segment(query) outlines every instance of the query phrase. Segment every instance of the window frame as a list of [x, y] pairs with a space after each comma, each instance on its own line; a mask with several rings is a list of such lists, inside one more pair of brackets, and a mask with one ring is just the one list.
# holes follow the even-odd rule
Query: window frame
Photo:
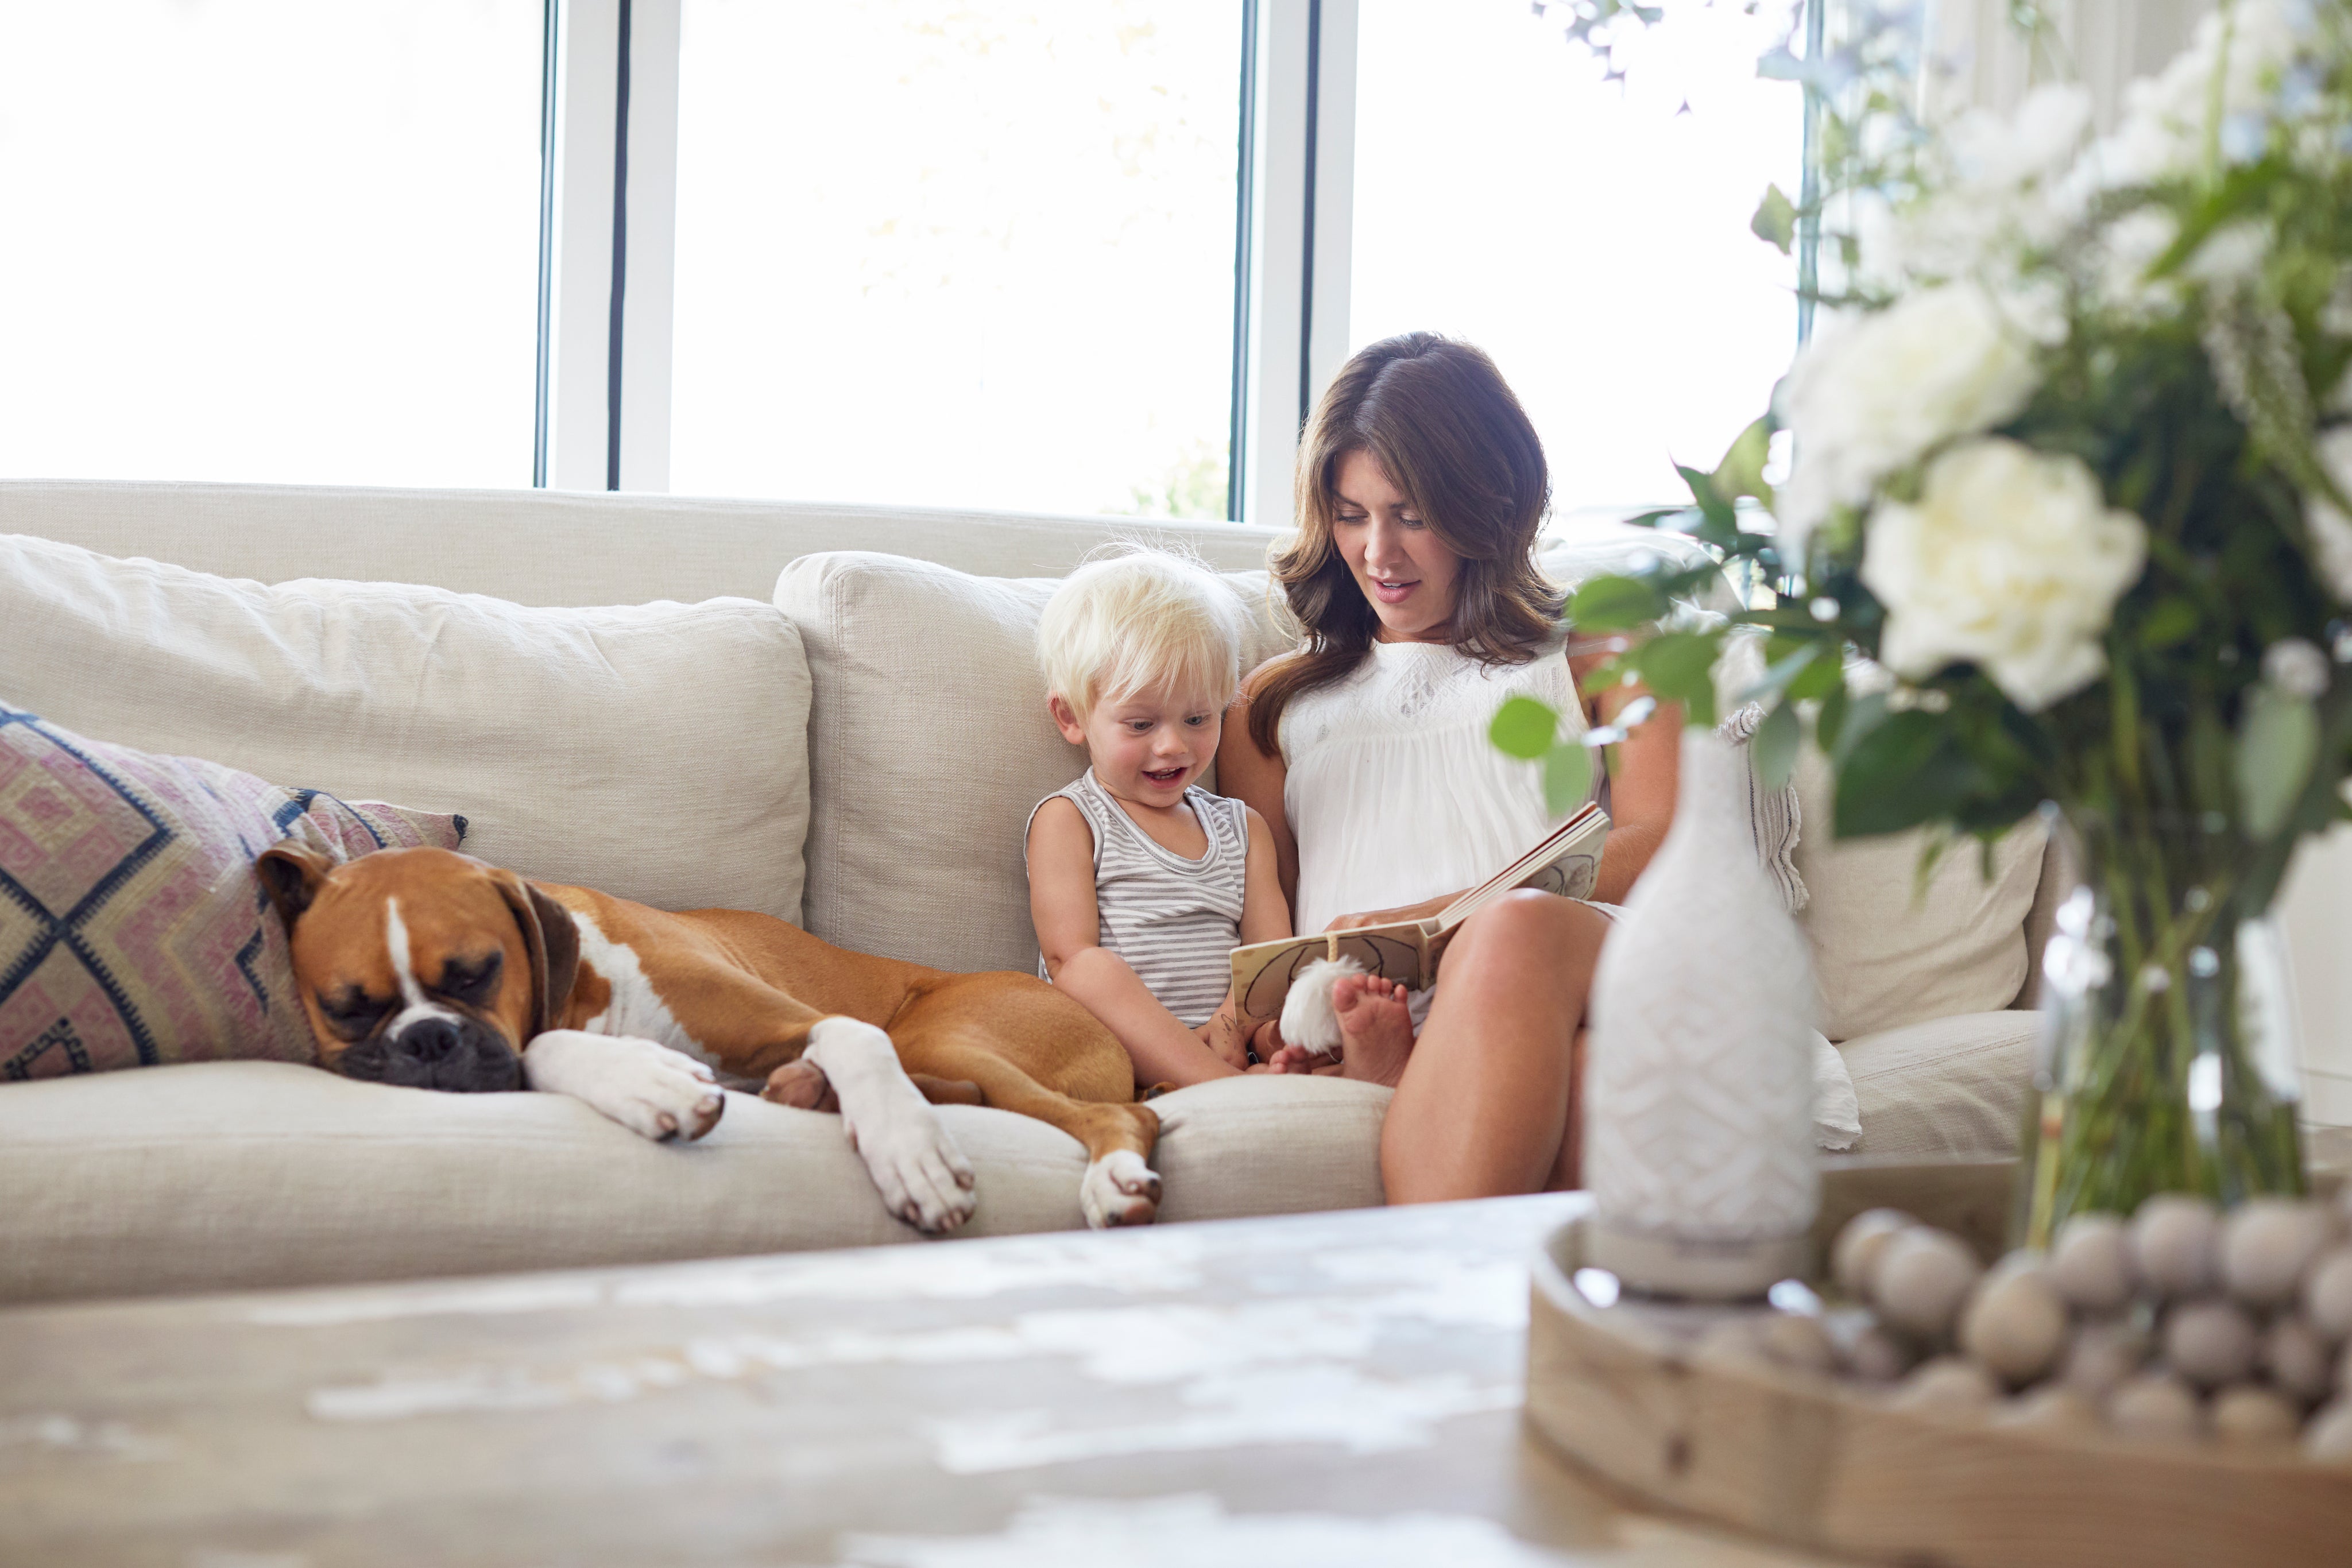
[[[546, 0], [541, 317], [541, 401], [534, 483], [566, 489], [661, 492], [668, 489], [681, 0]], [[1293, 459], [1314, 400], [1347, 358], [1356, 131], [1358, 0], [1243, 0], [1227, 519], [1285, 526], [1291, 520]], [[1824, 0], [1806, 0], [1808, 47], [1818, 49]], [[1809, 277], [1816, 242], [1809, 224], [1803, 245]], [[1812, 181], [1812, 128], [1809, 113], [1805, 177]], [[1801, 304], [1801, 341], [1811, 312]]]

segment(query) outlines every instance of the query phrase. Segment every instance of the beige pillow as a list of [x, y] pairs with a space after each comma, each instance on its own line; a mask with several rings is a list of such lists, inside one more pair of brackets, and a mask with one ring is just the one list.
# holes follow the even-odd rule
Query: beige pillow
[[[1029, 913], [1024, 852], [1025, 825], [1033, 807], [1084, 771], [1085, 751], [1064, 741], [1047, 716], [1033, 645], [1037, 620], [1058, 579], [982, 579], [929, 562], [866, 552], [828, 552], [801, 558], [780, 574], [774, 601], [800, 630], [813, 683], [806, 927], [842, 946], [959, 970], [1034, 970], [1038, 953]], [[1289, 646], [1268, 607], [1264, 572], [1223, 574], [1254, 616], [1243, 670]]]
[[153, 751], [203, 758], [287, 783], [467, 817], [467, 851], [538, 879], [589, 885], [660, 906], [734, 906], [798, 919], [806, 818], [808, 676], [794, 628], [772, 607], [744, 599], [597, 609], [538, 609], [426, 587], [309, 580], [268, 586], [142, 559], [119, 559], [37, 538], [0, 535], [0, 660], [11, 700], [90, 737]]
[[2008, 1009], [2020, 996], [2027, 973], [2025, 924], [2042, 873], [2046, 831], [2037, 819], [2021, 824], [1995, 845], [1991, 880], [1983, 879], [1977, 845], [1969, 840], [1945, 854], [1925, 889], [1914, 894], [1924, 834], [1918, 832], [1843, 841], [1833, 838], [1833, 779], [1828, 759], [1809, 743], [1801, 752], [1796, 780], [1804, 828], [1793, 857], [1809, 897], [1798, 917], [1811, 938], [1821, 994], [1822, 1031], [1837, 1041], [1950, 1016]]

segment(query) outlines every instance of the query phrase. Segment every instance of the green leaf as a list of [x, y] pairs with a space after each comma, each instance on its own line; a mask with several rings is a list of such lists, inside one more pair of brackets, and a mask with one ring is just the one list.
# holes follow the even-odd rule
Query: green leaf
[[1843, 666], [1838, 651], [1832, 648], [1819, 655], [1790, 681], [1786, 691], [1787, 700], [1792, 703], [1816, 699], [1827, 699], [1832, 692], [1843, 693]]
[[1627, 656], [1622, 655], [1607, 660], [1590, 672], [1580, 685], [1580, 694], [1586, 696], [1599, 696], [1614, 687], [1626, 683], [1629, 672], [1634, 680], [1639, 680], [1639, 671], [1631, 669]]
[[1762, 474], [1776, 423], [1769, 413], [1748, 425], [1725, 454], [1712, 477], [1713, 487], [1720, 497], [1752, 497], [1769, 506], [1772, 504], [1772, 491]]
[[1729, 500], [1717, 490], [1713, 475], [1678, 464], [1675, 469], [1692, 491], [1701, 516], [1700, 523], [1688, 530], [1692, 536], [1718, 549], [1728, 549], [1738, 538], [1737, 515]]
[[1570, 619], [1576, 629], [1584, 632], [1631, 629], [1659, 618], [1668, 607], [1651, 585], [1636, 578], [1605, 574], [1588, 580], [1579, 589], [1570, 607]]
[[2174, 596], [2160, 600], [2142, 621], [2136, 639], [2144, 649], [2154, 651], [2176, 645], [2194, 633], [2200, 622], [2199, 612], [2193, 601], [2183, 597]]
[[1750, 231], [1785, 255], [1790, 252], [1796, 235], [1798, 214], [1794, 204], [1775, 183], [1769, 187], [1751, 220]]
[[1576, 739], [1552, 747], [1544, 758], [1544, 782], [1547, 808], [1554, 816], [1569, 811], [1583, 802], [1591, 789], [1593, 759], [1591, 750]]
[[1846, 752], [1839, 767], [1834, 805], [1835, 832], [1841, 838], [1890, 833], [1952, 818], [1974, 784], [1973, 768], [1941, 717], [1916, 709], [1891, 714], [1857, 737], [1849, 737]]
[[1872, 693], [1853, 700], [1847, 707], [1838, 729], [1833, 758], [1842, 768], [1847, 757], [1863, 737], [1885, 721], [1889, 712], [1886, 694]]
[[1500, 707], [1490, 723], [1489, 735], [1492, 745], [1507, 755], [1529, 761], [1541, 759], [1552, 747], [1560, 716], [1546, 704], [1524, 695], [1512, 695]]
[[[1770, 662], [1764, 670], [1764, 678], [1746, 691], [1742, 701], [1753, 701], [1778, 694], [1787, 694], [1794, 701], [1805, 701], [1840, 684], [1837, 649], [1827, 642], [1801, 642], [1795, 637], [1775, 637], [1764, 646], [1764, 654]], [[1829, 679], [1820, 679], [1823, 669]]]
[[1702, 693], [1711, 698], [1717, 641], [1710, 634], [1696, 632], [1675, 632], [1657, 635], [1633, 651], [1632, 657], [1650, 690], [1664, 700], [1689, 704]]
[[1819, 746], [1826, 753], [1833, 753], [1837, 746], [1839, 734], [1846, 716], [1850, 699], [1846, 687], [1841, 683], [1823, 695], [1816, 721], [1816, 733]]
[[2294, 806], [2303, 794], [2319, 749], [2319, 723], [2313, 701], [2264, 684], [2251, 692], [2234, 758], [2237, 789], [2250, 832], [2258, 839], [2268, 839], [2287, 824]]
[[1769, 712], [1750, 740], [1751, 765], [1758, 782], [1768, 791], [1784, 788], [1792, 775], [1801, 734], [1794, 704], [1784, 701]]

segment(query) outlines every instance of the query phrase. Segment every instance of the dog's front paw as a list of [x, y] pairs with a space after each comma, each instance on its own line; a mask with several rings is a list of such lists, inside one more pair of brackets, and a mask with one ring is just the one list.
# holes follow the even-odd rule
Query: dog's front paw
[[960, 1227], [976, 1209], [976, 1174], [924, 1095], [909, 1080], [887, 1035], [877, 1027], [844, 1017], [830, 1017], [812, 1026], [803, 1057], [831, 1082], [840, 1104], [846, 1136], [864, 1160], [889, 1213], [928, 1233], [940, 1234]]
[[724, 1112], [725, 1099], [709, 1067], [673, 1049], [647, 1040], [592, 1034], [577, 1030], [552, 1030], [534, 1038], [524, 1053], [525, 1074], [532, 1089], [566, 1093], [582, 1100], [608, 1117], [654, 1141], [700, 1139], [718, 1124]]
[[1092, 1228], [1141, 1225], [1153, 1222], [1161, 1191], [1161, 1179], [1138, 1154], [1129, 1150], [1116, 1150], [1088, 1166], [1081, 1187], [1081, 1204], [1087, 1224]]
[[894, 1104], [887, 1114], [859, 1124], [845, 1116], [845, 1133], [863, 1158], [889, 1213], [928, 1234], [945, 1234], [961, 1226], [976, 1209], [976, 1173], [930, 1106], [917, 1094], [908, 1103]]

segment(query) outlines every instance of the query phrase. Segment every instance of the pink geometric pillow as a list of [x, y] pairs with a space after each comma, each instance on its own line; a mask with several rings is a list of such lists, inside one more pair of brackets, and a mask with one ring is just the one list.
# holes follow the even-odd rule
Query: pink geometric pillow
[[348, 804], [320, 791], [282, 788], [218, 764], [87, 740], [0, 702], [0, 1082], [208, 1059], [256, 1058], [310, 1062], [314, 1042], [296, 994], [285, 933], [252, 871], [256, 856], [290, 836], [341, 860], [385, 847], [459, 846], [465, 819], [371, 803]]

